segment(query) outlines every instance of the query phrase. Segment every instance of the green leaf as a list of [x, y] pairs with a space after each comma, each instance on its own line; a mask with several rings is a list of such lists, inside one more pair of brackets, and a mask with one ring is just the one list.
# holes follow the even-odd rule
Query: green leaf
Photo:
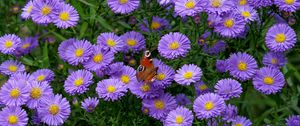
[[131, 29], [131, 26], [126, 23], [122, 21], [118, 21], [117, 23], [124, 27], [128, 29]]
[[109, 25], [105, 19], [100, 16], [99, 15], [97, 19], [96, 19], [100, 24], [100, 25], [111, 32], [113, 31], [113, 28]]
[[97, 7], [92, 4], [84, 0], [78, 0], [78, 1], [82, 2], [82, 3], [94, 8]]
[[21, 57], [20, 60], [23, 64], [30, 66], [39, 66], [35, 64], [33, 60], [30, 59], [25, 57]]
[[44, 68], [48, 68], [50, 66], [48, 54], [48, 45], [46, 42], [43, 48], [43, 54], [42, 65]]
[[86, 34], [87, 26], [88, 28], [88, 23], [86, 22], [84, 22], [81, 26], [79, 39], [80, 39]]
[[51, 33], [58, 38], [63, 41], [64, 40], [66, 40], [66, 38], [61, 35], [60, 34], [53, 31], [50, 31], [50, 33]]

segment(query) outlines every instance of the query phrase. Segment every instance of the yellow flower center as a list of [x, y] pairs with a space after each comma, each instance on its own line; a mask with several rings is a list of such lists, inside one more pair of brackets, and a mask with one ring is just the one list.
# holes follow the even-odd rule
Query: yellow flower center
[[200, 85], [199, 88], [202, 92], [203, 91], [207, 89], [208, 88], [207, 85], [203, 84], [204, 85]]
[[271, 77], [265, 77], [263, 81], [264, 81], [265, 84], [272, 85], [274, 83], [274, 79]]
[[39, 81], [43, 81], [45, 78], [45, 76], [43, 75], [39, 75], [36, 80]]
[[45, 16], [49, 14], [49, 12], [50, 14], [52, 10], [49, 6], [45, 5], [47, 6], [42, 7], [41, 11], [43, 16]]
[[209, 101], [210, 102], [206, 102], [204, 106], [205, 110], [209, 111], [210, 110], [214, 108], [214, 104], [213, 103]]
[[160, 28], [161, 24], [158, 22], [152, 22], [151, 27], [152, 29], [156, 29]]
[[11, 40], [7, 40], [4, 45], [5, 45], [6, 48], [11, 48], [13, 46], [13, 42]]
[[12, 72], [16, 72], [18, 68], [16, 65], [10, 65], [8, 68], [9, 71]]
[[121, 4], [125, 4], [129, 1], [127, 0], [119, 0], [119, 3]]
[[10, 93], [10, 97], [14, 98], [18, 98], [20, 96], [20, 92], [19, 89], [15, 88], [13, 89], [12, 89]]
[[114, 86], [111, 85], [106, 87], [108, 88], [107, 89], [106, 88], [107, 92], [112, 93], [114, 93], [116, 89]]
[[121, 77], [121, 81], [126, 84], [128, 84], [130, 81], [130, 77], [127, 75], [122, 75]]
[[281, 34], [277, 34], [275, 37], [275, 41], [278, 43], [283, 43], [286, 39], [286, 38], [285, 34], [279, 33]]
[[143, 111], [144, 113], [148, 114], [149, 113], [149, 109], [148, 108], [144, 108]]
[[31, 98], [36, 99], [40, 98], [42, 94], [42, 90], [40, 88], [36, 87], [34, 88], [32, 88], [30, 94]]
[[82, 85], [84, 81], [83, 78], [79, 78], [75, 80], [74, 83], [75, 86], [78, 87]]
[[244, 126], [240, 123], [238, 123], [233, 126]]
[[182, 76], [186, 79], [191, 79], [193, 76], [193, 72], [189, 71], [187, 72]]
[[103, 58], [103, 55], [102, 54], [98, 54], [93, 57], [93, 61], [96, 63], [98, 63], [102, 62]]
[[181, 115], [176, 116], [176, 119], [175, 120], [177, 124], [182, 124], [184, 119], [183, 118]]
[[161, 100], [155, 100], [154, 105], [155, 108], [161, 110], [165, 108], [165, 103]]
[[164, 73], [160, 73], [157, 75], [157, 79], [161, 81], [161, 80], [165, 79], [166, 75]]
[[277, 64], [278, 62], [276, 58], [272, 58], [271, 62], [273, 63], [271, 64]]
[[21, 46], [23, 47], [21, 48], [26, 49], [30, 47], [30, 43], [26, 43]]
[[30, 13], [32, 10], [33, 6], [32, 5], [27, 8], [27, 12]]
[[195, 6], [195, 1], [194, 0], [190, 0], [185, 3], [185, 7], [188, 9], [193, 9]]
[[244, 17], [247, 18], [251, 16], [250, 12], [248, 11], [244, 11], [240, 14]]
[[18, 121], [18, 117], [15, 115], [12, 115], [8, 116], [8, 123], [12, 125], [16, 124]]
[[75, 50], [75, 56], [77, 57], [81, 57], [83, 55], [84, 51], [84, 49], [80, 48], [79, 48]]
[[295, 0], [285, 0], [285, 3], [289, 5], [290, 5], [294, 4]]
[[143, 92], [147, 92], [150, 91], [151, 87], [147, 84], [143, 84], [140, 88]]
[[222, 3], [221, 2], [220, 0], [212, 0], [211, 2], [211, 6], [216, 8], [220, 7]]
[[68, 21], [70, 18], [69, 13], [67, 12], [61, 12], [59, 16], [60, 20], [64, 21]]
[[225, 19], [224, 25], [225, 27], [230, 28], [234, 25], [234, 20], [232, 19], [227, 19], [226, 21]]
[[238, 66], [237, 66], [240, 71], [244, 71], [247, 70], [247, 64], [244, 62], [239, 62]]
[[135, 46], [136, 44], [136, 40], [132, 39], [128, 39], [127, 42], [128, 45], [131, 46]]
[[169, 45], [169, 49], [174, 50], [178, 49], [180, 45], [179, 44], [179, 43], [175, 41], [173, 42]]
[[50, 105], [50, 107], [48, 109], [49, 113], [53, 115], [59, 114], [58, 113], [60, 110], [59, 106], [55, 104], [54, 104]]
[[116, 43], [113, 39], [107, 39], [107, 41], [106, 42], [109, 47], [113, 47], [117, 44]]
[[247, 4], [247, 0], [240, 0], [239, 3], [239, 5], [246, 5]]

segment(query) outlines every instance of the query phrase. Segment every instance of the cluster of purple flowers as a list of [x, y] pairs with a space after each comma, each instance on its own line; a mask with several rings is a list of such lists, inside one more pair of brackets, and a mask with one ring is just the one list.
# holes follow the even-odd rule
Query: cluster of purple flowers
[[6, 54], [12, 54], [18, 57], [26, 54], [30, 53], [31, 50], [38, 46], [38, 38], [36, 37], [27, 37], [23, 39], [14, 34], [6, 34], [0, 37], [0, 49], [1, 53]]
[[35, 23], [43, 25], [46, 25], [50, 23], [53, 23], [59, 28], [65, 29], [71, 27], [76, 26], [79, 20], [79, 15], [75, 8], [69, 4], [65, 3], [65, 1], [61, 0], [29, 0], [22, 10], [23, 10], [21, 17], [25, 19], [29, 19], [31, 18]]

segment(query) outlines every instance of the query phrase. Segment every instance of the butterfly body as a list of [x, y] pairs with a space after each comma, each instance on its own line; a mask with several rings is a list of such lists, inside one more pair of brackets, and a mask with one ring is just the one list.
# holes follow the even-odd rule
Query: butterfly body
[[150, 57], [151, 55], [150, 51], [146, 50], [144, 55], [142, 59], [140, 60], [140, 64], [137, 70], [137, 74], [136, 75], [139, 82], [142, 81], [144, 81], [144, 83], [149, 84], [153, 82], [156, 78], [158, 67], [156, 67], [154, 66], [152, 58]]

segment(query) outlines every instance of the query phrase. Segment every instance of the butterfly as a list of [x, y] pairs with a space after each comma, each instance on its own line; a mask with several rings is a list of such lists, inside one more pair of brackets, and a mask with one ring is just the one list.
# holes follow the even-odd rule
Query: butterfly
[[144, 55], [140, 61], [140, 64], [138, 68], [137, 67], [137, 71], [136, 76], [139, 82], [142, 81], [144, 81], [144, 83], [149, 84], [150, 84], [156, 80], [156, 78], [158, 67], [155, 67], [153, 63], [153, 59], [151, 57], [151, 52], [148, 50], [147, 49], [144, 53]]

